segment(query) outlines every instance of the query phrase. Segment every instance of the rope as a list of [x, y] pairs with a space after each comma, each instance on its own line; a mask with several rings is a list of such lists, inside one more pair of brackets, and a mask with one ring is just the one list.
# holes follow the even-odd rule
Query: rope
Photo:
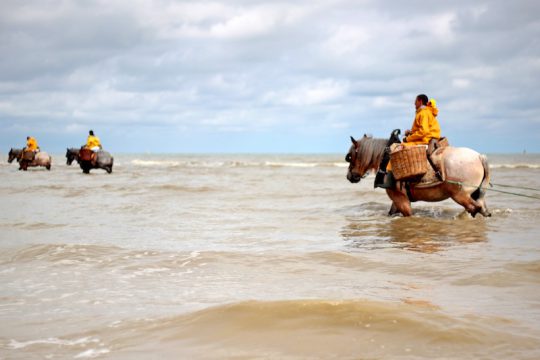
[[532, 195], [521, 194], [517, 193], [510, 192], [499, 190], [488, 188], [486, 189], [492, 191], [493, 191], [501, 193], [509, 194], [517, 196], [525, 197], [529, 198], [536, 199], [540, 200], [540, 197]]
[[[524, 197], [540, 200], [540, 196], [522, 194], [506, 191], [489, 188], [483, 188], [486, 190], [502, 193], [507, 194]], [[462, 186], [477, 187], [472, 185], [467, 184], [460, 182], [450, 180], [446, 180], [446, 182]], [[520, 187], [516, 187], [516, 188], [536, 191], [540, 191], [540, 190], [530, 188]], [[505, 187], [514, 187], [509, 185], [505, 185]], [[500, 186], [502, 185], [496, 184], [491, 184], [494, 185]]]
[[510, 185], [500, 184], [491, 183], [491, 185], [496, 186], [509, 188], [513, 188], [527, 190], [535, 191], [540, 192], [540, 189], [531, 188], [527, 187], [515, 186]]

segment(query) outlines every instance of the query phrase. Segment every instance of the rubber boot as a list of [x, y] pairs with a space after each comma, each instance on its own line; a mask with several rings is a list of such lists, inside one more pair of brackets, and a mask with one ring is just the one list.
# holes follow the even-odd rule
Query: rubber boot
[[393, 181], [393, 177], [387, 177], [388, 174], [386, 170], [390, 159], [390, 146], [395, 143], [399, 143], [401, 142], [399, 138], [400, 133], [400, 129], [395, 129], [391, 134], [387, 142], [381, 162], [379, 168], [375, 177], [374, 188], [388, 188], [392, 186]]

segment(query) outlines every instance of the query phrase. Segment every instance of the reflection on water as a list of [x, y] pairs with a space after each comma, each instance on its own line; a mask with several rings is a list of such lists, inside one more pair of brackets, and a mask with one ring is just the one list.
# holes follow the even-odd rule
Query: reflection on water
[[429, 253], [437, 252], [454, 245], [466, 243], [485, 242], [487, 238], [486, 220], [482, 218], [473, 218], [462, 216], [456, 218], [434, 217], [427, 217], [425, 213], [418, 217], [392, 217], [383, 218], [379, 217], [370, 219], [346, 216], [347, 224], [340, 233], [344, 239], [349, 242], [351, 247], [358, 248], [373, 249], [391, 247], [402, 248], [408, 250]]

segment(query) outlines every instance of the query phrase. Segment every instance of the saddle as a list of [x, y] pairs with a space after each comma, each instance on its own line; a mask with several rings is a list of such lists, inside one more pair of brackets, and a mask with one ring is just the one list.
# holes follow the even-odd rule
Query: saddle
[[449, 145], [447, 138], [443, 138], [439, 139], [433, 139], [429, 142], [426, 155], [429, 166], [427, 166], [427, 172], [421, 178], [414, 182], [410, 182], [414, 187], [421, 188], [436, 185], [444, 181], [446, 176], [443, 162], [442, 160], [444, 152]]
[[95, 155], [93, 151], [89, 149], [83, 148], [79, 150], [79, 159], [82, 161], [93, 161], [93, 160], [95, 157]]
[[36, 155], [34, 151], [29, 150], [24, 150], [21, 156], [21, 159], [27, 161], [34, 161]]

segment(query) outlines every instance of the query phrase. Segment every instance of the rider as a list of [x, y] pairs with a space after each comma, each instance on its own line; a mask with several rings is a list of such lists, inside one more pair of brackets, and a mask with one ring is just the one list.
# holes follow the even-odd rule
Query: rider
[[404, 145], [427, 145], [432, 138], [440, 139], [440, 127], [436, 117], [438, 114], [438, 110], [434, 99], [428, 100], [428, 96], [421, 94], [416, 97], [415, 102], [416, 113], [411, 130], [405, 130], [405, 137], [403, 140]]
[[102, 146], [100, 140], [96, 135], [95, 137], [93, 130], [90, 130], [88, 135], [87, 142], [85, 147], [88, 149], [93, 150], [91, 151], [96, 152], [102, 149]]
[[27, 136], [27, 141], [26, 146], [23, 150], [23, 152], [26, 151], [31, 151], [35, 153], [39, 152], [40, 150], [40, 149], [37, 142], [35, 138], [31, 136]]
[[100, 140], [96, 135], [95, 137], [93, 130], [90, 130], [89, 133], [85, 147], [85, 148], [90, 150], [93, 152], [91, 160], [94, 165], [95, 165], [96, 159], [96, 153], [102, 149], [102, 146]]
[[[411, 130], [406, 130], [405, 133], [402, 144], [406, 146], [423, 145], [427, 145], [431, 139], [440, 139], [440, 127], [436, 117], [438, 114], [438, 110], [434, 99], [428, 100], [428, 97], [424, 94], [419, 94], [415, 99], [415, 103], [414, 103], [416, 110], [415, 118], [413, 122]], [[375, 179], [374, 187], [388, 187], [385, 184], [385, 175], [391, 170], [390, 157], [389, 151], [385, 151], [384, 157], [381, 162], [380, 167]], [[391, 137], [388, 146], [393, 142]]]

